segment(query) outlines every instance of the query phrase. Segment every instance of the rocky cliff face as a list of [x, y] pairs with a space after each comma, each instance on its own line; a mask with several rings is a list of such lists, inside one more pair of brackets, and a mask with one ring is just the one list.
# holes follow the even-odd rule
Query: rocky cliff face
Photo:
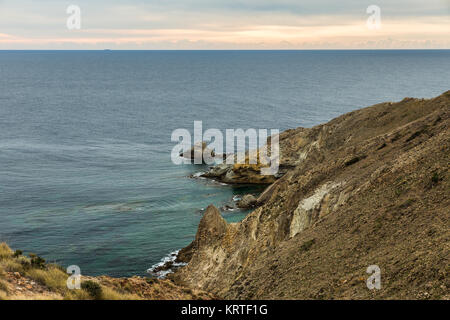
[[[205, 290], [224, 298], [252, 299], [307, 298], [449, 298], [448, 267], [450, 236], [449, 193], [450, 133], [449, 128], [450, 90], [440, 96], [430, 100], [407, 98], [397, 103], [383, 103], [349, 113], [317, 127], [288, 130], [280, 134], [280, 164], [283, 174], [281, 178], [273, 177], [273, 183], [257, 198], [259, 207], [239, 223], [227, 224], [213, 206], [208, 207], [193, 243], [179, 254], [189, 264], [174, 275], [175, 280], [190, 287]], [[379, 265], [382, 274], [380, 290], [369, 290], [366, 286], [368, 265]], [[246, 173], [235, 167], [239, 183], [245, 182]], [[248, 179], [256, 182], [254, 171]]]

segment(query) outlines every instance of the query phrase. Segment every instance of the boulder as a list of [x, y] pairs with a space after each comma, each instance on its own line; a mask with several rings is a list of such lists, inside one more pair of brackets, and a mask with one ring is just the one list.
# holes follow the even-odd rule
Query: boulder
[[254, 196], [250, 194], [247, 194], [243, 196], [243, 198], [239, 201], [237, 202], [237, 206], [240, 208], [251, 208], [255, 207], [257, 202], [257, 198]]
[[[190, 150], [186, 151], [180, 153], [180, 156], [192, 160], [190, 161], [194, 161], [196, 149], [199, 151], [200, 149], [200, 143], [196, 143]], [[215, 156], [215, 151], [208, 148], [206, 142], [202, 142], [201, 144], [202, 156], [201, 154], [202, 162], [203, 163], [205, 163], [204, 155], [210, 156], [212, 158], [216, 157]]]

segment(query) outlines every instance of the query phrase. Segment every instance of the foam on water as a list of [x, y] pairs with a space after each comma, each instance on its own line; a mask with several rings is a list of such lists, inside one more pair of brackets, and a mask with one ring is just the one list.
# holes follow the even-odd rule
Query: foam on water
[[[161, 259], [161, 261], [156, 264], [155, 264], [150, 268], [146, 271], [152, 275], [162, 279], [166, 277], [168, 274], [173, 273], [176, 268], [187, 265], [186, 263], [178, 262], [176, 262], [176, 259], [179, 252], [179, 250], [177, 250], [170, 253], [166, 256]], [[155, 270], [165, 265], [170, 262], [172, 263], [170, 268], [164, 270], [156, 271]]]

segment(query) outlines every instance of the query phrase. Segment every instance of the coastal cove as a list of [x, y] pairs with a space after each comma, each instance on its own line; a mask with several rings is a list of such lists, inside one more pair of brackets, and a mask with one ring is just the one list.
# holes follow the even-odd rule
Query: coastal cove
[[[167, 265], [163, 264], [157, 279], [150, 277], [80, 276], [81, 290], [68, 289], [68, 281], [73, 279], [63, 267], [48, 262], [34, 254], [24, 255], [21, 250], [13, 250], [5, 243], [0, 243], [0, 299], [93, 299], [98, 300], [185, 299], [276, 299], [288, 297], [298, 299], [449, 299], [445, 281], [448, 264], [444, 257], [448, 251], [445, 240], [449, 236], [448, 219], [450, 90], [441, 95], [431, 99], [405, 98], [397, 103], [386, 102], [348, 113], [312, 128], [299, 128], [282, 132], [279, 137], [281, 153], [280, 166], [286, 171], [257, 197], [246, 194], [236, 205], [249, 205], [253, 210], [241, 222], [229, 223], [224, 218], [224, 214], [211, 203], [203, 213], [195, 237], [189, 245], [171, 255]], [[233, 314], [267, 312], [266, 306], [229, 304], [219, 308], [188, 304], [181, 308], [181, 314], [212, 316], [215, 311]], [[257, 165], [236, 165], [227, 166], [228, 176], [238, 177], [239, 182], [257, 180]], [[375, 289], [369, 286], [374, 275], [378, 277]], [[434, 272], [422, 272], [427, 265], [432, 265]], [[164, 274], [172, 267], [178, 267], [174, 273]], [[370, 270], [378, 270], [367, 279]], [[215, 166], [208, 171], [218, 172]]]
[[0, 51], [0, 164], [0, 242], [6, 242], [12, 248], [34, 253], [62, 266], [79, 265], [84, 276], [107, 275], [113, 277], [148, 276], [147, 270], [192, 243], [206, 208], [211, 204], [218, 208], [222, 217], [229, 223], [242, 221], [252, 209], [236, 210], [233, 205], [245, 194], [261, 195], [266, 186], [226, 184], [200, 176], [208, 170], [208, 166], [174, 165], [170, 157], [173, 144], [170, 139], [172, 131], [179, 128], [192, 128], [194, 121], [202, 120], [205, 128], [263, 128], [285, 130], [301, 127], [310, 128], [351, 111], [381, 102], [400, 101], [405, 97], [432, 98], [448, 90], [450, 75], [441, 71], [449, 69], [449, 50], [319, 51], [176, 51], [97, 51]]

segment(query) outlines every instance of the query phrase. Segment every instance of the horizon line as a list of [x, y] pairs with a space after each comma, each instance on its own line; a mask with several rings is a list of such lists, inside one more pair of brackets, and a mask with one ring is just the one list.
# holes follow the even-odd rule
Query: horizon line
[[345, 48], [337, 48], [329, 49], [331, 48], [315, 49], [113, 49], [105, 48], [103, 49], [0, 49], [0, 53], [2, 51], [446, 51], [450, 50], [450, 48], [358, 48], [351, 49]]

